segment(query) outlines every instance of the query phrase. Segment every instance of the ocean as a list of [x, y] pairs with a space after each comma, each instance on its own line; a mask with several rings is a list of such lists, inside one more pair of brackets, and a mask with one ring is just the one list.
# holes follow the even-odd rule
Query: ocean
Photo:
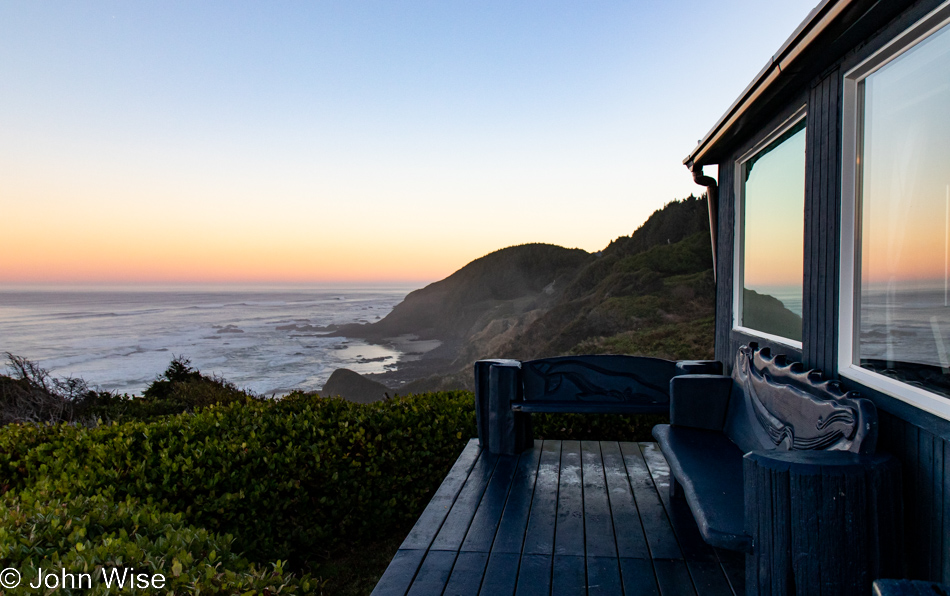
[[861, 358], [925, 364], [945, 369], [950, 367], [950, 307], [946, 306], [944, 288], [912, 287], [898, 287], [890, 291], [865, 290], [861, 296], [860, 353]]
[[356, 339], [330, 337], [314, 328], [334, 324], [373, 322], [385, 316], [414, 288], [397, 286], [352, 288], [245, 288], [135, 289], [40, 291], [0, 291], [0, 354], [7, 352], [30, 359], [58, 377], [80, 377], [102, 390], [139, 395], [167, 366], [174, 356], [183, 356], [204, 374], [217, 374], [241, 387], [263, 395], [283, 395], [295, 389], [318, 390], [336, 368], [348, 368], [360, 373], [378, 373], [398, 367], [401, 359], [414, 357], [394, 347], [371, 345]]

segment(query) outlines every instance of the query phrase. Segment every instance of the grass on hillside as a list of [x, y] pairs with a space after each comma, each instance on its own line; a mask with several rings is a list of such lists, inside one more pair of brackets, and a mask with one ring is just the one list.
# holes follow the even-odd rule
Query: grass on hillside
[[714, 359], [714, 348], [710, 339], [714, 333], [715, 323], [714, 315], [700, 319], [669, 323], [621, 333], [613, 336], [593, 338], [580, 343], [574, 350], [573, 354], [617, 354], [646, 355], [673, 360], [696, 359]]

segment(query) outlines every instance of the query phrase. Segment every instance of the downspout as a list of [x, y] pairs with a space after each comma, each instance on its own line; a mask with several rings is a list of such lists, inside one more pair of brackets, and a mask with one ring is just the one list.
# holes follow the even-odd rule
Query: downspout
[[695, 184], [707, 187], [707, 201], [710, 230], [714, 280], [716, 279], [717, 265], [717, 241], [718, 219], [718, 188], [717, 181], [713, 178], [703, 174], [703, 166], [696, 166], [691, 161], [688, 165], [692, 173]]

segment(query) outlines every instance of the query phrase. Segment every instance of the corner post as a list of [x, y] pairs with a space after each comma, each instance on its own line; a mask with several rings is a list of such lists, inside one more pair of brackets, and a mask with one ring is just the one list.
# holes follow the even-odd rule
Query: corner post
[[489, 368], [488, 425], [488, 448], [491, 453], [503, 455], [516, 455], [533, 446], [533, 435], [530, 414], [512, 411], [512, 402], [522, 400], [522, 391], [520, 361], [495, 362]]

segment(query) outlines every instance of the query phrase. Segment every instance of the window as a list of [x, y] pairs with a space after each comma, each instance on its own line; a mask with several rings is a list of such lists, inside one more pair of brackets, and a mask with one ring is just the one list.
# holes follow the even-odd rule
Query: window
[[805, 157], [805, 118], [800, 112], [771, 137], [737, 163], [737, 225], [735, 326], [741, 330], [800, 347], [802, 327]]
[[947, 4], [846, 76], [846, 136], [853, 144], [846, 156], [844, 199], [851, 211], [845, 213], [848, 233], [841, 244], [852, 254], [842, 256], [850, 262], [842, 271], [843, 318], [842, 323], [841, 373], [875, 385], [880, 389], [948, 418], [950, 413], [946, 399], [950, 394], [950, 153], [950, 28]]

